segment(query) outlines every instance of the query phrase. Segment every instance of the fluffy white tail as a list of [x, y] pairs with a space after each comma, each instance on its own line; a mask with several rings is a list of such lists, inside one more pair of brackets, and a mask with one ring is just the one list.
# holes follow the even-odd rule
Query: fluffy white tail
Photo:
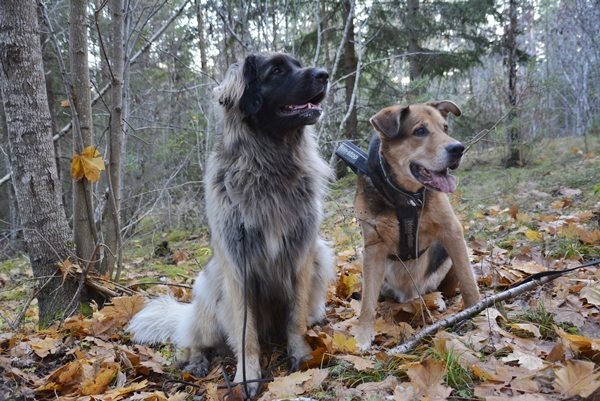
[[133, 317], [127, 330], [133, 333], [133, 341], [140, 343], [145, 343], [149, 344], [162, 343], [169, 341], [174, 341], [177, 328], [180, 323], [192, 315], [191, 309], [192, 305], [178, 302], [173, 298], [169, 296], [163, 296], [152, 301], [143, 309]]

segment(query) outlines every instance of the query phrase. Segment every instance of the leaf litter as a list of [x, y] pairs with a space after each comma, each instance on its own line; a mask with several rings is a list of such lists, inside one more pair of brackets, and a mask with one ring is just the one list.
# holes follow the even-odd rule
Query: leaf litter
[[[307, 339], [314, 352], [301, 371], [288, 374], [283, 346], [274, 346], [263, 358], [263, 368], [272, 378], [258, 398], [262, 401], [289, 399], [352, 400], [476, 399], [559, 400], [569, 398], [592, 399], [600, 393], [600, 271], [596, 266], [574, 271], [529, 293], [523, 294], [425, 340], [413, 353], [395, 354], [389, 351], [426, 326], [459, 312], [463, 308], [459, 293], [447, 300], [437, 292], [401, 305], [389, 299], [379, 303], [373, 348], [361, 354], [353, 337], [359, 318], [362, 267], [360, 233], [352, 212], [352, 184], [345, 183], [328, 204], [328, 220], [323, 230], [336, 251], [337, 281], [330, 285], [326, 322], [307, 331]], [[122, 283], [136, 292], [115, 298], [101, 310], [93, 305], [90, 315], [77, 314], [45, 330], [36, 330], [36, 301], [32, 302], [16, 332], [2, 321], [0, 336], [0, 399], [71, 400], [145, 400], [228, 399], [221, 359], [216, 359], [207, 378], [196, 378], [176, 368], [175, 351], [169, 343], [152, 347], [132, 343], [125, 329], [132, 316], [143, 307], [148, 298], [168, 292], [182, 300], [190, 300], [189, 286], [198, 269], [196, 249], [189, 240], [174, 244], [170, 262], [188, 273], [169, 278], [157, 266], [162, 263], [160, 256], [153, 255], [151, 246], [145, 256], [131, 257]], [[483, 296], [493, 295], [536, 273], [574, 267], [599, 256], [600, 237], [598, 208], [600, 197], [589, 188], [571, 188], [563, 185], [552, 191], [542, 191], [524, 183], [513, 196], [495, 199], [498, 204], [487, 206], [452, 199], [466, 230], [471, 259]], [[0, 271], [2, 316], [14, 322], [30, 289], [31, 273], [20, 267]], [[75, 264], [57, 261], [65, 276], [82, 273]], [[585, 163], [599, 171], [600, 157], [587, 155]], [[193, 384], [167, 384], [168, 393], [163, 392], [163, 384], [172, 378]], [[234, 391], [235, 399], [242, 399], [239, 387]], [[143, 284], [151, 276], [154, 284]], [[167, 284], [187, 284], [179, 288]], [[88, 153], [91, 161], [97, 154]]]

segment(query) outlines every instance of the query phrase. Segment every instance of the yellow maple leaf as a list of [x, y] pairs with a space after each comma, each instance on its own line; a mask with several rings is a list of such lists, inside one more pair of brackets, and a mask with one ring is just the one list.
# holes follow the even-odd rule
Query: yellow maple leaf
[[344, 272], [341, 274], [336, 287], [336, 295], [343, 299], [348, 299], [352, 294], [355, 290], [355, 285], [359, 283], [359, 278], [354, 274]]
[[104, 162], [95, 146], [88, 146], [83, 150], [81, 154], [73, 154], [71, 162], [71, 175], [74, 180], [79, 180], [83, 177], [93, 182], [98, 182], [100, 177], [100, 171], [105, 170]]
[[541, 234], [538, 232], [530, 229], [529, 228], [525, 234], [528, 239], [533, 240], [542, 240], [543, 238], [542, 234]]
[[354, 337], [346, 338], [343, 334], [339, 333], [335, 333], [333, 336], [333, 341], [336, 348], [340, 351], [354, 353], [358, 352], [358, 347], [356, 339]]

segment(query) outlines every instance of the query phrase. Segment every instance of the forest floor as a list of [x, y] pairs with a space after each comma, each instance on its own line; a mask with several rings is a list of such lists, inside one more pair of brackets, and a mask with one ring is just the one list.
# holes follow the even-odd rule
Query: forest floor
[[[600, 269], [596, 266], [577, 270], [496, 305], [463, 322], [425, 338], [416, 349], [406, 354], [396, 354], [389, 351], [423, 328], [461, 311], [460, 294], [444, 300], [438, 292], [423, 297], [429, 313], [424, 325], [419, 300], [404, 304], [387, 301], [380, 303], [374, 346], [367, 353], [360, 353], [353, 338], [360, 306], [361, 236], [353, 214], [354, 176], [336, 182], [328, 199], [323, 233], [335, 250], [338, 281], [331, 284], [325, 324], [310, 329], [306, 335], [313, 349], [313, 358], [301, 372], [288, 374], [284, 345], [273, 345], [262, 359], [265, 374], [272, 379], [258, 398], [263, 401], [305, 397], [322, 400], [502, 399], [533, 400], [592, 399], [599, 397], [600, 379]], [[32, 275], [25, 256], [2, 261], [0, 270], [0, 400], [215, 400], [228, 399], [222, 370], [231, 371], [223, 359], [214, 359], [211, 373], [201, 380], [174, 368], [174, 350], [169, 344], [152, 347], [133, 344], [125, 330], [127, 323], [149, 297], [167, 293], [188, 301], [194, 278], [211, 254], [207, 232], [154, 232], [127, 240], [121, 287], [96, 280], [121, 295], [99, 310], [93, 306], [89, 313], [76, 315], [46, 330], [36, 329], [37, 302], [26, 303], [33, 291]], [[498, 294], [534, 273], [569, 268], [600, 258], [600, 140], [588, 138], [595, 145], [586, 150], [581, 140], [570, 138], [537, 144], [530, 160], [523, 168], [504, 169], [495, 151], [470, 152], [459, 170], [459, 190], [450, 197], [465, 228], [465, 236], [483, 297]], [[194, 383], [188, 385], [167, 380], [174, 379]], [[232, 391], [239, 400], [239, 386]], [[17, 331], [10, 326], [18, 322]]]

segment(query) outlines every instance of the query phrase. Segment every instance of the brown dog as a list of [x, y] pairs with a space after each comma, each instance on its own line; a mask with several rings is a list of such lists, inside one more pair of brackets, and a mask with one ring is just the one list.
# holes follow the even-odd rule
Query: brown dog
[[470, 306], [478, 302], [480, 297], [470, 262], [461, 224], [454, 213], [446, 194], [456, 189], [456, 178], [446, 172], [459, 166], [464, 150], [463, 145], [448, 135], [448, 112], [460, 117], [462, 111], [450, 100], [405, 106], [394, 106], [383, 109], [369, 120], [377, 131], [370, 144], [368, 162], [368, 173], [359, 172], [355, 206], [357, 217], [361, 225], [364, 245], [362, 306], [356, 338], [361, 350], [369, 349], [373, 338], [377, 302], [380, 295], [394, 298], [399, 302], [405, 302], [432, 291], [439, 290], [447, 297], [453, 295], [459, 283], [465, 306]]

